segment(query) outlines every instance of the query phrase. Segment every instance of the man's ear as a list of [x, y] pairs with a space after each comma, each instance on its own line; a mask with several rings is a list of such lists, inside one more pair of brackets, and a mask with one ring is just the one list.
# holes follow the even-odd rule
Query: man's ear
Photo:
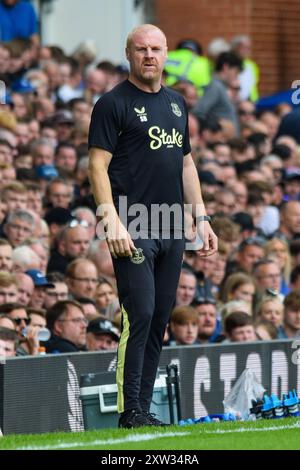
[[125, 51], [126, 56], [127, 60], [129, 60], [130, 54], [130, 52], [128, 48], [126, 48]]

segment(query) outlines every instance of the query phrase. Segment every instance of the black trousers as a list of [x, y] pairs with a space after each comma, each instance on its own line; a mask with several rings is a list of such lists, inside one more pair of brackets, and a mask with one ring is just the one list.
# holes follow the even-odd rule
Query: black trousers
[[184, 239], [174, 239], [144, 239], [134, 240], [135, 245], [139, 250], [139, 256], [132, 258], [118, 258], [113, 260], [117, 283], [119, 297], [122, 310], [122, 331], [118, 351], [117, 379], [118, 391], [118, 413], [135, 408], [149, 412], [153, 390], [165, 330], [173, 306], [181, 268], [184, 245]]

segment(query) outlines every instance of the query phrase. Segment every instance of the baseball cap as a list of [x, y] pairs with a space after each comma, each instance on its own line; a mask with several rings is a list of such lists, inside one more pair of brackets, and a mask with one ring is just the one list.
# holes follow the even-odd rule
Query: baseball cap
[[56, 286], [48, 281], [48, 280], [41, 271], [33, 269], [25, 271], [27, 272], [24, 273], [28, 275], [32, 278], [35, 287], [50, 287], [52, 288]]
[[98, 335], [105, 334], [109, 334], [115, 341], [119, 341], [119, 336], [118, 331], [109, 320], [105, 320], [96, 318], [90, 321], [87, 328], [87, 333], [92, 333]]
[[52, 165], [40, 165], [36, 167], [36, 173], [39, 179], [50, 180], [58, 176], [58, 172], [56, 168]]
[[284, 172], [283, 182], [288, 181], [300, 179], [300, 170], [299, 168], [291, 167], [292, 168], [287, 168]]
[[13, 92], [20, 93], [32, 93], [36, 90], [35, 89], [29, 81], [23, 78], [24, 79], [19, 79], [14, 81], [11, 88]]
[[54, 114], [53, 119], [54, 124], [64, 124], [62, 123], [70, 124], [74, 124], [74, 120], [73, 115], [70, 111], [66, 110], [59, 110]]
[[199, 43], [195, 40], [191, 39], [186, 39], [188, 40], [183, 40], [178, 43], [176, 47], [176, 49], [187, 49], [192, 51], [198, 55], [201, 55], [202, 53], [202, 49]]
[[48, 225], [54, 223], [58, 225], [64, 225], [74, 218], [69, 210], [65, 208], [60, 207], [57, 207], [50, 209], [46, 214], [44, 218]]

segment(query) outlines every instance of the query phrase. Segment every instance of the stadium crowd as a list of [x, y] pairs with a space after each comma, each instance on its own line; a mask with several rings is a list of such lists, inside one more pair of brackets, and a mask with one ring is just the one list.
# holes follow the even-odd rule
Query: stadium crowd
[[[3, 83], [0, 108], [0, 355], [13, 356], [35, 355], [46, 349], [46, 354], [116, 349], [120, 332], [121, 316], [111, 259], [106, 243], [96, 236], [96, 211], [88, 176], [88, 130], [93, 106], [102, 95], [127, 77], [128, 69], [123, 65], [116, 65], [107, 60], [97, 63], [95, 49], [89, 44], [80, 44], [70, 57], [57, 45], [40, 46], [36, 38], [16, 38], [0, 43], [0, 79]], [[171, 86], [184, 96], [189, 112], [190, 140], [208, 214], [212, 217], [212, 226], [219, 239], [219, 253], [207, 258], [199, 257], [196, 251], [185, 252], [176, 301], [165, 337], [165, 345], [193, 345], [218, 342], [257, 341], [297, 337], [300, 331], [300, 156], [297, 140], [293, 137], [295, 129], [285, 125], [285, 117], [293, 112], [289, 103], [280, 103], [275, 110], [256, 111], [255, 101], [258, 97], [259, 69], [251, 59], [251, 40], [245, 36], [238, 36], [229, 43], [220, 38], [213, 39], [204, 56], [199, 44], [193, 40], [180, 41], [176, 50], [170, 52], [165, 71], [165, 86]], [[38, 331], [46, 326], [51, 332], [50, 340], [40, 345]]]

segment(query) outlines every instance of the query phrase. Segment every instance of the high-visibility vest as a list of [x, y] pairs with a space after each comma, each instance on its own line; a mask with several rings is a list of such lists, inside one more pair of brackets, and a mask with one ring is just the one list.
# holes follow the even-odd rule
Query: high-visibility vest
[[243, 62], [244, 67], [252, 68], [251, 69], [252, 73], [255, 80], [255, 82], [252, 87], [250, 94], [250, 100], [254, 102], [258, 100], [259, 98], [258, 85], [260, 73], [258, 65], [253, 61], [252, 60], [247, 58]]
[[196, 87], [199, 95], [203, 95], [203, 88], [210, 82], [211, 78], [209, 61], [206, 57], [195, 55], [195, 53], [187, 49], [177, 49], [179, 50], [170, 51], [165, 65], [165, 70], [167, 73], [166, 85], [171, 86], [178, 81], [187, 80], [193, 83]]

